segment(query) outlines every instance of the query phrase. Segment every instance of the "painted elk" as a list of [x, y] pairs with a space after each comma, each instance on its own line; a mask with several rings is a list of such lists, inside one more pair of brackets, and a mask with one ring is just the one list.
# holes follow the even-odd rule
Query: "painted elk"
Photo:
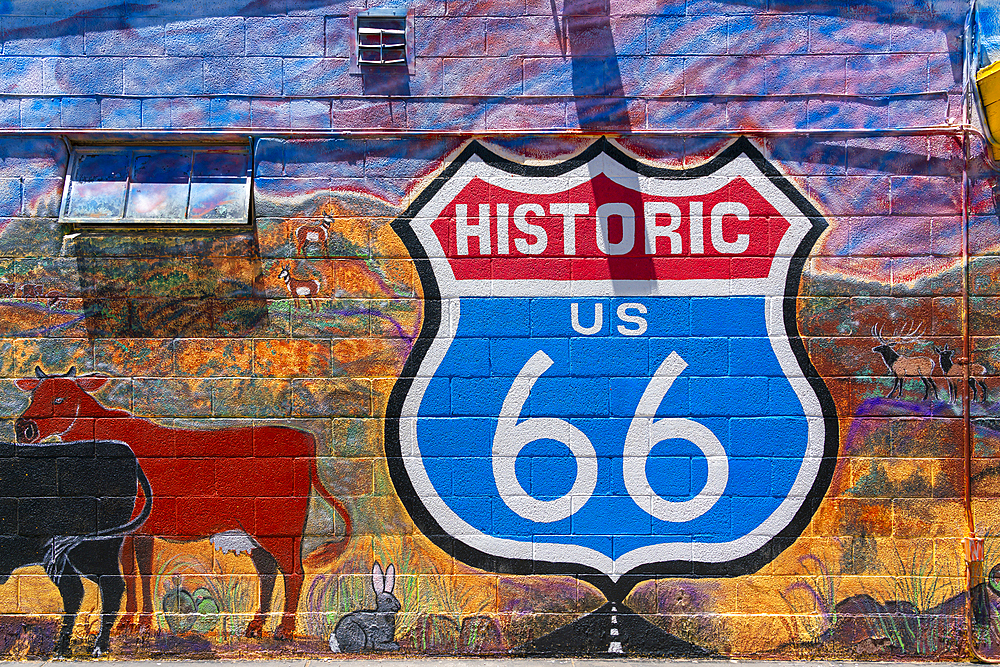
[[896, 332], [889, 338], [883, 337], [881, 329], [873, 325], [871, 330], [872, 336], [876, 338], [880, 344], [872, 348], [873, 352], [880, 354], [886, 366], [894, 377], [893, 387], [887, 397], [902, 396], [904, 382], [908, 379], [918, 379], [922, 381], [924, 386], [924, 393], [923, 400], [927, 400], [931, 393], [938, 400], [938, 388], [932, 377], [935, 364], [933, 358], [921, 356], [903, 357], [893, 348], [902, 343], [919, 342], [921, 330], [919, 325], [902, 333]]
[[314, 298], [318, 295], [320, 287], [320, 281], [313, 279], [299, 279], [292, 276], [287, 267], [283, 267], [279, 273], [279, 277], [284, 281], [289, 292], [293, 297], [296, 308], [299, 308], [299, 299], [303, 297], [306, 298], [312, 311], [316, 309]]
[[[346, 526], [343, 538], [329, 541], [314, 552], [312, 558], [333, 558], [343, 552], [351, 533], [351, 519], [344, 506], [327, 492], [317, 474], [314, 436], [292, 428], [266, 425], [208, 430], [166, 427], [123, 410], [106, 408], [90, 394], [105, 385], [109, 378], [96, 375], [76, 376], [74, 367], [65, 375], [48, 376], [36, 366], [36, 378], [17, 380], [17, 387], [31, 393], [31, 403], [15, 422], [17, 442], [118, 440], [130, 445], [153, 488], [152, 512], [142, 528], [125, 539], [121, 560], [126, 575], [132, 575], [135, 562], [142, 588], [142, 610], [136, 620], [138, 591], [133, 576], [127, 578], [124, 628], [152, 628], [152, 600], [153, 536], [180, 542], [209, 538], [217, 550], [236, 553], [248, 552], [260, 579], [260, 606], [245, 632], [248, 637], [261, 637], [277, 576], [283, 576], [285, 596], [282, 620], [274, 634], [279, 640], [292, 638], [302, 581], [301, 542], [313, 490], [333, 507]], [[188, 479], [210, 480], [209, 488], [193, 491]]]
[[972, 393], [972, 401], [980, 400], [983, 404], [987, 402], [988, 395], [987, 386], [982, 378], [986, 373], [986, 369], [983, 365], [971, 362], [966, 358], [953, 358], [955, 351], [946, 344], [942, 349], [934, 345], [934, 351], [938, 354], [942, 373], [947, 378], [949, 389], [949, 397], [951, 401], [957, 400], [958, 394], [957, 389], [959, 380], [965, 377], [967, 368], [968, 376], [968, 384]]

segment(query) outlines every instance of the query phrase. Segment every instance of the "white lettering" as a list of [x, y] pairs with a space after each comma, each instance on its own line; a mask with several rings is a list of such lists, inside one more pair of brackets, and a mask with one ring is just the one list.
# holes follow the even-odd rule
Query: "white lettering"
[[[627, 434], [623, 452], [623, 474], [627, 492], [644, 511], [649, 501], [651, 515], [665, 522], [680, 523], [690, 521], [704, 514], [716, 504], [725, 490], [729, 475], [728, 457], [724, 447], [712, 431], [701, 423], [685, 418], [667, 418], [655, 419], [656, 412], [675, 380], [688, 365], [674, 350], [660, 365], [641, 397]], [[646, 473], [648, 457], [655, 446], [667, 439], [687, 440], [699, 448], [707, 463], [707, 478], [703, 487], [695, 497], [684, 501], [668, 500], [658, 495], [652, 488]]]
[[[629, 203], [609, 202], [598, 206], [595, 217], [595, 244], [604, 255], [618, 256], [630, 253], [635, 247], [637, 229], [635, 211]], [[646, 255], [657, 255], [660, 238], [669, 240], [669, 254], [675, 255], [683, 254], [682, 210], [677, 203], [666, 201], [648, 201], [643, 204], [643, 247]], [[492, 251], [491, 204], [478, 204], [478, 220], [469, 220], [467, 204], [455, 204], [455, 236], [458, 255], [470, 255], [469, 238], [477, 239], [478, 255], [490, 255]], [[716, 252], [727, 254], [743, 254], [750, 248], [750, 233], [738, 233], [733, 241], [726, 241], [724, 224], [728, 215], [742, 222], [750, 220], [750, 209], [741, 202], [723, 201], [714, 205], [710, 212], [710, 241]], [[526, 255], [542, 255], [549, 244], [545, 226], [529, 221], [531, 216], [546, 216], [543, 204], [527, 203], [517, 206], [513, 212], [513, 224], [525, 237], [513, 239], [515, 250]], [[577, 218], [591, 214], [589, 204], [582, 202], [557, 202], [549, 205], [549, 215], [562, 217], [563, 256], [576, 256]], [[688, 215], [689, 251], [692, 255], [705, 254], [705, 218], [704, 201], [690, 201]], [[500, 255], [509, 255], [511, 251], [510, 225], [511, 219], [510, 204], [498, 203], [496, 207], [496, 252]], [[611, 242], [611, 217], [621, 218], [622, 233], [619, 242]]]
[[589, 205], [586, 203], [554, 203], [550, 205], [550, 213], [553, 215], [563, 215], [563, 230], [564, 254], [568, 256], [576, 254], [575, 243], [576, 231], [576, 215], [589, 215]]
[[509, 237], [509, 204], [497, 204], [497, 250], [498, 254], [509, 254], [510, 250]]
[[468, 222], [467, 205], [458, 203], [455, 207], [456, 213], [456, 239], [457, 251], [459, 255], [469, 255], [468, 240], [472, 236], [478, 239], [478, 254], [483, 255], [491, 255], [490, 214], [489, 204], [479, 204], [479, 220], [475, 225]]
[[530, 213], [536, 216], [544, 215], [544, 208], [538, 204], [528, 203], [517, 207], [514, 212], [514, 224], [523, 233], [536, 237], [535, 242], [529, 243], [525, 238], [519, 238], [514, 241], [516, 249], [523, 254], [536, 255], [543, 253], [547, 245], [547, 235], [545, 229], [541, 226], [527, 222], [527, 214]]
[[647, 309], [642, 303], [623, 303], [618, 306], [616, 313], [619, 319], [626, 323], [638, 325], [636, 328], [630, 328], [623, 325], [618, 325], [617, 329], [620, 334], [628, 336], [636, 336], [641, 335], [647, 331], [648, 324], [646, 319], [638, 315], [630, 315], [627, 311], [634, 310], [643, 314], [647, 314]]
[[[577, 427], [564, 420], [550, 417], [533, 417], [521, 418], [521, 413], [533, 386], [540, 376], [553, 365], [553, 360], [540, 349], [526, 362], [513, 382], [502, 404], [493, 441], [492, 452], [493, 473], [500, 496], [507, 506], [518, 515], [533, 522], [550, 523], [564, 519], [574, 514], [573, 499], [584, 502], [594, 493], [598, 477], [598, 467], [595, 449], [585, 434]], [[516, 477], [516, 460], [521, 451], [527, 444], [541, 439], [554, 440], [567, 446], [576, 461], [576, 477], [571, 488], [562, 497], [540, 501], [527, 493]]]
[[689, 211], [689, 228], [690, 234], [691, 254], [704, 254], [704, 240], [703, 235], [704, 231], [703, 206], [703, 202], [691, 201]]
[[[491, 455], [494, 478], [501, 499], [517, 515], [535, 523], [553, 523], [571, 516], [585, 505], [596, 489], [598, 470], [596, 450], [587, 436], [576, 426], [562, 419], [550, 417], [522, 417], [522, 412], [535, 383], [553, 364], [552, 359], [540, 349], [527, 361], [514, 379], [501, 407], [493, 440]], [[623, 449], [623, 477], [626, 489], [638, 506], [656, 518], [666, 522], [679, 523], [690, 521], [706, 513], [719, 501], [727, 486], [729, 473], [728, 456], [723, 445], [712, 431], [701, 423], [685, 418], [656, 418], [656, 412], [677, 378], [688, 366], [675, 350], [662, 362], [642, 394], [627, 432]], [[695, 498], [681, 501], [664, 499], [653, 490], [646, 472], [649, 456], [656, 445], [667, 440], [687, 440], [700, 450], [707, 462], [707, 479]], [[570, 490], [558, 498], [538, 499], [522, 487], [516, 473], [517, 459], [525, 446], [538, 440], [551, 440], [566, 445], [576, 464], [576, 474]]]
[[738, 202], [720, 202], [713, 207], [711, 213], [711, 237], [712, 243], [716, 250], [722, 253], [741, 254], [749, 248], [750, 238], [748, 234], [738, 234], [735, 242], [728, 242], [724, 240], [722, 224], [725, 215], [735, 215], [739, 221], [747, 221], [749, 217], [749, 211], [746, 205]]
[[[630, 205], [623, 203], [605, 203], [598, 207], [596, 214], [596, 241], [598, 249], [606, 255], [625, 255], [633, 249], [635, 240], [635, 213]], [[617, 243], [610, 243], [609, 232], [609, 220], [610, 216], [620, 216], [622, 221], [622, 239]]]
[[[670, 239], [670, 254], [682, 254], [682, 238], [678, 230], [681, 223], [681, 212], [679, 207], [671, 202], [663, 202], [649, 201], [644, 203], [645, 233], [645, 252], [649, 255], [655, 255], [657, 250], [657, 238], [666, 237]], [[658, 215], [668, 215], [670, 220], [669, 224], [665, 226], [656, 225]]]
[[576, 301], [571, 304], [571, 324], [574, 330], [579, 333], [585, 335], [592, 335], [599, 332], [603, 326], [603, 304], [599, 302], [594, 303], [594, 324], [590, 327], [584, 327], [580, 324], [579, 317], [579, 305]]

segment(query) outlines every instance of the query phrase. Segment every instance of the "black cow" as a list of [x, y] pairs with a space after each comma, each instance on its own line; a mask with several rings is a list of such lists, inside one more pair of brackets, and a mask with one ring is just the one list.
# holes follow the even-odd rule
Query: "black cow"
[[[125, 584], [119, 563], [119, 553], [125, 536], [143, 524], [150, 512], [152, 495], [149, 483], [128, 444], [114, 441], [78, 441], [35, 444], [0, 443], [0, 584], [4, 583], [16, 568], [41, 564], [61, 594], [64, 610], [62, 626], [55, 651], [62, 656], [68, 653], [70, 636], [84, 595], [82, 576], [98, 584], [101, 596], [102, 624], [92, 653], [96, 657], [108, 651], [110, 631], [118, 613]], [[142, 509], [136, 517], [132, 518], [140, 484], [144, 497]]]

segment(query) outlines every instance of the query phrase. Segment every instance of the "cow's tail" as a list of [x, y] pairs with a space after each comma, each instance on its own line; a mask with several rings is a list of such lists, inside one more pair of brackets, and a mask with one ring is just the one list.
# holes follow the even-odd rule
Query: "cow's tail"
[[43, 560], [43, 565], [46, 572], [56, 585], [68, 564], [69, 553], [75, 548], [84, 542], [122, 537], [136, 530], [143, 525], [150, 515], [152, 503], [152, 492], [150, 483], [138, 462], [136, 466], [139, 483], [143, 493], [143, 506], [139, 514], [128, 522], [124, 524], [85, 535], [69, 536], [55, 536], [48, 541], [48, 551]]
[[143, 492], [144, 499], [144, 503], [139, 515], [134, 518], [119, 528], [109, 530], [116, 530], [115, 536], [121, 536], [137, 530], [143, 525], [150, 515], [152, 503], [152, 492], [150, 483], [141, 466], [137, 463], [138, 480]]
[[331, 505], [344, 523], [344, 535], [340, 538], [329, 540], [312, 552], [309, 556], [310, 560], [315, 560], [323, 562], [331, 560], [342, 554], [345, 550], [352, 534], [352, 521], [349, 513], [343, 503], [328, 492], [319, 476], [315, 457], [311, 457], [310, 462], [310, 478], [312, 482], [312, 486], [320, 495], [327, 502]]

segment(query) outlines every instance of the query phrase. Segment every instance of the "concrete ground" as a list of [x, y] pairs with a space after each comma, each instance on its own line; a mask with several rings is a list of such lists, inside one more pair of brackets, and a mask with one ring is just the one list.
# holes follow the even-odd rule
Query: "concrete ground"
[[[525, 667], [733, 667], [923, 667], [930, 663], [827, 661], [756, 661], [722, 660], [623, 659], [592, 658], [538, 659], [512, 658], [508, 659], [448, 658], [415, 658], [411, 657], [391, 658], [380, 658], [367, 659], [345, 658], [269, 661], [183, 661], [96, 661], [102, 667], [154, 667], [160, 665], [171, 667], [239, 667], [249, 662], [255, 667], [410, 667]], [[0, 662], [0, 667], [75, 667], [94, 666], [96, 662], [78, 662], [63, 660]], [[952, 663], [947, 665], [968, 665], [971, 663]]]

